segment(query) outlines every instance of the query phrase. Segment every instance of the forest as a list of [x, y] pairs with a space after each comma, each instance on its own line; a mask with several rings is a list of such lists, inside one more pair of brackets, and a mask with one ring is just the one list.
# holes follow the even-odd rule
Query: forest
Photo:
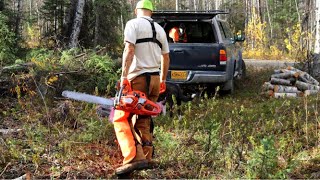
[[[2, 50], [2, 62], [13, 61], [14, 57], [20, 55], [17, 48], [28, 49], [44, 48], [64, 50], [76, 47], [82, 49], [95, 49], [103, 46], [108, 54], [114, 56], [121, 54], [122, 34], [126, 21], [134, 16], [133, 10], [137, 1], [136, 0], [106, 1], [93, 0], [81, 1], [73, 0], [69, 1], [59, 0], [29, 0], [25, 1], [19, 0], [14, 1], [6, 0], [1, 0], [1, 20], [2, 32], [7, 34], [1, 38], [5, 38], [1, 41], [8, 46], [7, 50]], [[298, 0], [269, 0], [267, 1], [255, 0], [176, 0], [157, 0], [154, 2], [156, 10], [189, 10], [193, 11], [219, 9], [229, 12], [229, 15], [221, 18], [228, 19], [233, 29], [234, 33], [241, 32], [246, 35], [246, 43], [243, 45], [246, 58], [281, 59], [288, 58], [293, 60], [300, 59], [305, 59], [309, 52], [319, 51], [316, 46], [316, 38], [319, 38], [317, 27], [317, 5], [315, 0], [300, 1]], [[80, 12], [76, 17], [74, 11]], [[10, 34], [5, 32], [10, 30]]]
[[[134, 10], [138, 0], [0, 0], [0, 178], [6, 179], [23, 178], [27, 179], [76, 178], [116, 178], [113, 171], [122, 164], [121, 152], [115, 140], [113, 125], [105, 118], [99, 117], [96, 112], [96, 106], [92, 104], [67, 100], [60, 95], [63, 90], [73, 90], [105, 97], [115, 97], [115, 84], [120, 77], [123, 48], [123, 32], [127, 21], [135, 17]], [[175, 178], [202, 178], [227, 179], [231, 178], [286, 179], [320, 179], [320, 142], [319, 99], [318, 95], [291, 99], [272, 99], [261, 96], [261, 85], [268, 80], [274, 69], [267, 67], [261, 68], [247, 67], [247, 75], [242, 82], [236, 82], [236, 91], [233, 95], [221, 96], [217, 93], [213, 97], [205, 95], [200, 99], [183, 104], [181, 108], [184, 115], [182, 119], [177, 117], [161, 116], [155, 118], [155, 158], [159, 166], [153, 169], [133, 173], [132, 178]], [[308, 72], [319, 80], [320, 66], [318, 55], [320, 51], [320, 0], [152, 0], [155, 10], [198, 11], [223, 10], [229, 13], [218, 17], [229, 22], [234, 35], [239, 33], [245, 35], [245, 42], [237, 44], [242, 47], [244, 59], [265, 60], [286, 60], [300, 63], [300, 68]]]

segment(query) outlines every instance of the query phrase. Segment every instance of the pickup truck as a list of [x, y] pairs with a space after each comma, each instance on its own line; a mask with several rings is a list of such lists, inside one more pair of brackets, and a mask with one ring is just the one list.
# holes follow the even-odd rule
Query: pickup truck
[[[214, 90], [216, 86], [221, 86], [220, 90], [229, 93], [233, 93], [234, 89], [234, 79], [239, 78], [245, 75], [245, 65], [242, 58], [241, 47], [236, 42], [244, 41], [244, 36], [240, 35], [234, 36], [231, 32], [227, 22], [218, 18], [219, 14], [228, 14], [223, 11], [216, 10], [214, 11], [199, 11], [195, 12], [189, 11], [155, 11], [152, 16], [153, 19], [163, 27], [167, 34], [170, 50], [170, 63], [167, 81], [172, 83], [179, 84], [185, 93], [189, 94], [199, 92], [200, 89]], [[179, 25], [184, 24], [187, 41], [179, 42], [174, 43], [169, 36], [169, 32], [172, 28], [181, 26]]]

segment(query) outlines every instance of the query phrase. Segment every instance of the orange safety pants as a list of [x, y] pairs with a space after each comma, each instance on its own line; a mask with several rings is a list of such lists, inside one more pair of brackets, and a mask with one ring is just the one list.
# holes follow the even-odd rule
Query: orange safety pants
[[[151, 160], [153, 151], [152, 141], [153, 135], [151, 129], [151, 117], [143, 115], [133, 115], [129, 112], [125, 112], [121, 110], [115, 110], [114, 118], [113, 122], [116, 135], [123, 157], [124, 157], [123, 164], [126, 164], [131, 162], [140, 160], [145, 159]], [[133, 79], [130, 83], [133, 90], [137, 90], [145, 93], [150, 100], [154, 102], [158, 99], [160, 87], [160, 79], [159, 75], [150, 75], [150, 83], [147, 83], [147, 79], [146, 75], [141, 75]], [[149, 87], [146, 86], [149, 84]], [[147, 94], [147, 90], [149, 91]]]

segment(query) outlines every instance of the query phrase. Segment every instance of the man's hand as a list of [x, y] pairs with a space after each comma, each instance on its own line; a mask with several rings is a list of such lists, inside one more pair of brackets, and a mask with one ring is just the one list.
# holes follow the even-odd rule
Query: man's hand
[[122, 76], [121, 80], [120, 87], [126, 86], [123, 88], [128, 91], [131, 91], [131, 86], [129, 80], [127, 78], [123, 78]]
[[160, 92], [159, 93], [161, 94], [165, 92], [166, 90], [166, 85], [165, 81], [161, 81], [163, 82], [160, 82]]

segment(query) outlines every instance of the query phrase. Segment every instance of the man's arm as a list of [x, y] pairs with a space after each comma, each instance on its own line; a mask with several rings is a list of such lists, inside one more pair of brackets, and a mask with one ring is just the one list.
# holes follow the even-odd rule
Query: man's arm
[[128, 72], [133, 60], [135, 49], [135, 48], [134, 44], [127, 42], [125, 44], [124, 53], [123, 51], [122, 66], [122, 73], [121, 77], [122, 79], [127, 78]]
[[163, 54], [161, 58], [161, 71], [160, 78], [160, 82], [165, 82], [168, 72], [170, 62], [169, 53], [165, 53], [167, 54]]

